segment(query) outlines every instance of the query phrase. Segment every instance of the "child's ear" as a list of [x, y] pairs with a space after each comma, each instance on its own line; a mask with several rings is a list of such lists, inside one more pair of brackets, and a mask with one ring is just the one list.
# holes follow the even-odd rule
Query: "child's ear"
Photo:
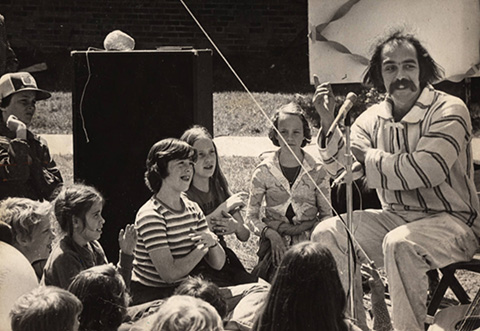
[[25, 235], [18, 233], [15, 237], [15, 242], [18, 243], [19, 246], [25, 247], [29, 245], [32, 240], [32, 239]]
[[77, 216], [73, 216], [72, 218], [72, 222], [73, 228], [74, 231], [82, 228], [83, 224], [82, 220], [78, 217]]

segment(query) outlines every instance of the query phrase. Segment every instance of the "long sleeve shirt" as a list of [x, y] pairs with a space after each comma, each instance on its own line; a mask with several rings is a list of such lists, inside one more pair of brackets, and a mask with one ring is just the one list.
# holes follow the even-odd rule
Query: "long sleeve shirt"
[[63, 180], [54, 160], [51, 156], [46, 142], [38, 136], [27, 130], [27, 140], [16, 138], [16, 134], [8, 129], [2, 121], [0, 121], [0, 200], [7, 197], [24, 197], [36, 200], [49, 199], [56, 188], [62, 184]]
[[[446, 212], [458, 218], [470, 226], [476, 235], [480, 236], [479, 203], [473, 179], [472, 139], [470, 114], [464, 103], [458, 98], [436, 90], [431, 86], [426, 86], [409, 112], [398, 123], [393, 120], [393, 101], [387, 96], [386, 100], [368, 109], [359, 116], [351, 128], [351, 137], [352, 145], [366, 151], [364, 165], [368, 186], [376, 189], [383, 209], [391, 211], [418, 211], [428, 213]], [[329, 173], [334, 176], [340, 173], [345, 162], [345, 143], [338, 127], [333, 135], [325, 140], [319, 135], [320, 154]]]
[[[321, 165], [309, 154], [304, 151], [303, 167], [291, 187], [287, 179], [282, 172], [278, 158], [279, 150], [272, 155], [263, 160], [256, 168], [253, 173], [250, 188], [250, 196], [247, 204], [246, 219], [248, 224], [253, 224], [253, 230], [258, 236], [266, 225], [261, 219], [261, 209], [263, 201], [265, 201], [265, 218], [289, 222], [285, 216], [290, 203], [295, 214], [292, 222], [297, 225], [304, 221], [321, 220], [332, 215], [330, 205], [330, 187], [327, 174]], [[307, 231], [296, 238], [291, 238], [293, 242], [309, 239], [311, 231]], [[314, 179], [313, 183], [307, 173]]]

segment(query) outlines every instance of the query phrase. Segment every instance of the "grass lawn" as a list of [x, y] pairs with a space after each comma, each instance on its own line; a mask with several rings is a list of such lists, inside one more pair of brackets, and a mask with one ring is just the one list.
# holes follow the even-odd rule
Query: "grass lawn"
[[[265, 118], [260, 112], [255, 104], [245, 92], [223, 92], [214, 94], [214, 136], [221, 136], [227, 135], [236, 136], [266, 136], [269, 126]], [[56, 92], [51, 99], [38, 103], [37, 112], [31, 129], [37, 133], [64, 134], [72, 132], [71, 113], [71, 93]], [[257, 158], [247, 157], [223, 157], [220, 162], [233, 192], [248, 191], [249, 180], [252, 172], [258, 161]], [[249, 241], [242, 243], [230, 236], [226, 238], [229, 245], [237, 254], [247, 269], [253, 268], [257, 261], [256, 251], [257, 247], [257, 237], [252, 235]], [[269, 117], [279, 105], [289, 102], [294, 98], [294, 94], [266, 93], [254, 93], [255, 98]], [[479, 289], [480, 279], [479, 274], [461, 271], [457, 273], [460, 281], [472, 298]], [[73, 181], [73, 155], [60, 156], [55, 154], [55, 159], [67, 184]], [[450, 291], [447, 297], [454, 297]]]

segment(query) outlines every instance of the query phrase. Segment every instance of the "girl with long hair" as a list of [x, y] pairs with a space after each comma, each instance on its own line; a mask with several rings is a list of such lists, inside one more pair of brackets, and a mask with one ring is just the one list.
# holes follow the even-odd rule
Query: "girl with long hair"
[[223, 236], [232, 234], [243, 243], [249, 239], [250, 233], [245, 224], [239, 209], [243, 207], [248, 196], [246, 192], [231, 193], [226, 179], [220, 167], [217, 150], [212, 137], [206, 128], [196, 125], [183, 133], [181, 139], [197, 150], [198, 157], [194, 167], [194, 176], [186, 194], [189, 199], [199, 204], [205, 215], [209, 227], [218, 237], [227, 257], [224, 267], [219, 271], [211, 275], [217, 285], [226, 286], [255, 282], [259, 279], [247, 272], [241, 262], [233, 251], [227, 246]]
[[344, 313], [346, 308], [346, 297], [338, 273], [335, 261], [330, 251], [319, 243], [309, 241], [305, 241], [292, 246], [286, 253], [277, 271], [263, 309], [257, 317], [253, 327], [253, 331], [313, 331], [324, 330], [335, 331], [360, 330], [345, 319]]

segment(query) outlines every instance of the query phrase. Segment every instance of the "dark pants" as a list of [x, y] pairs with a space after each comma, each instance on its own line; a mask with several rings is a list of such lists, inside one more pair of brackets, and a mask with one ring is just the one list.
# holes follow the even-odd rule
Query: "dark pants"
[[153, 287], [147, 286], [135, 281], [131, 281], [130, 288], [131, 295], [132, 299], [131, 305], [137, 305], [145, 303], [151, 301], [160, 299], [164, 299], [172, 295], [175, 289], [179, 285], [174, 285], [163, 287]]

